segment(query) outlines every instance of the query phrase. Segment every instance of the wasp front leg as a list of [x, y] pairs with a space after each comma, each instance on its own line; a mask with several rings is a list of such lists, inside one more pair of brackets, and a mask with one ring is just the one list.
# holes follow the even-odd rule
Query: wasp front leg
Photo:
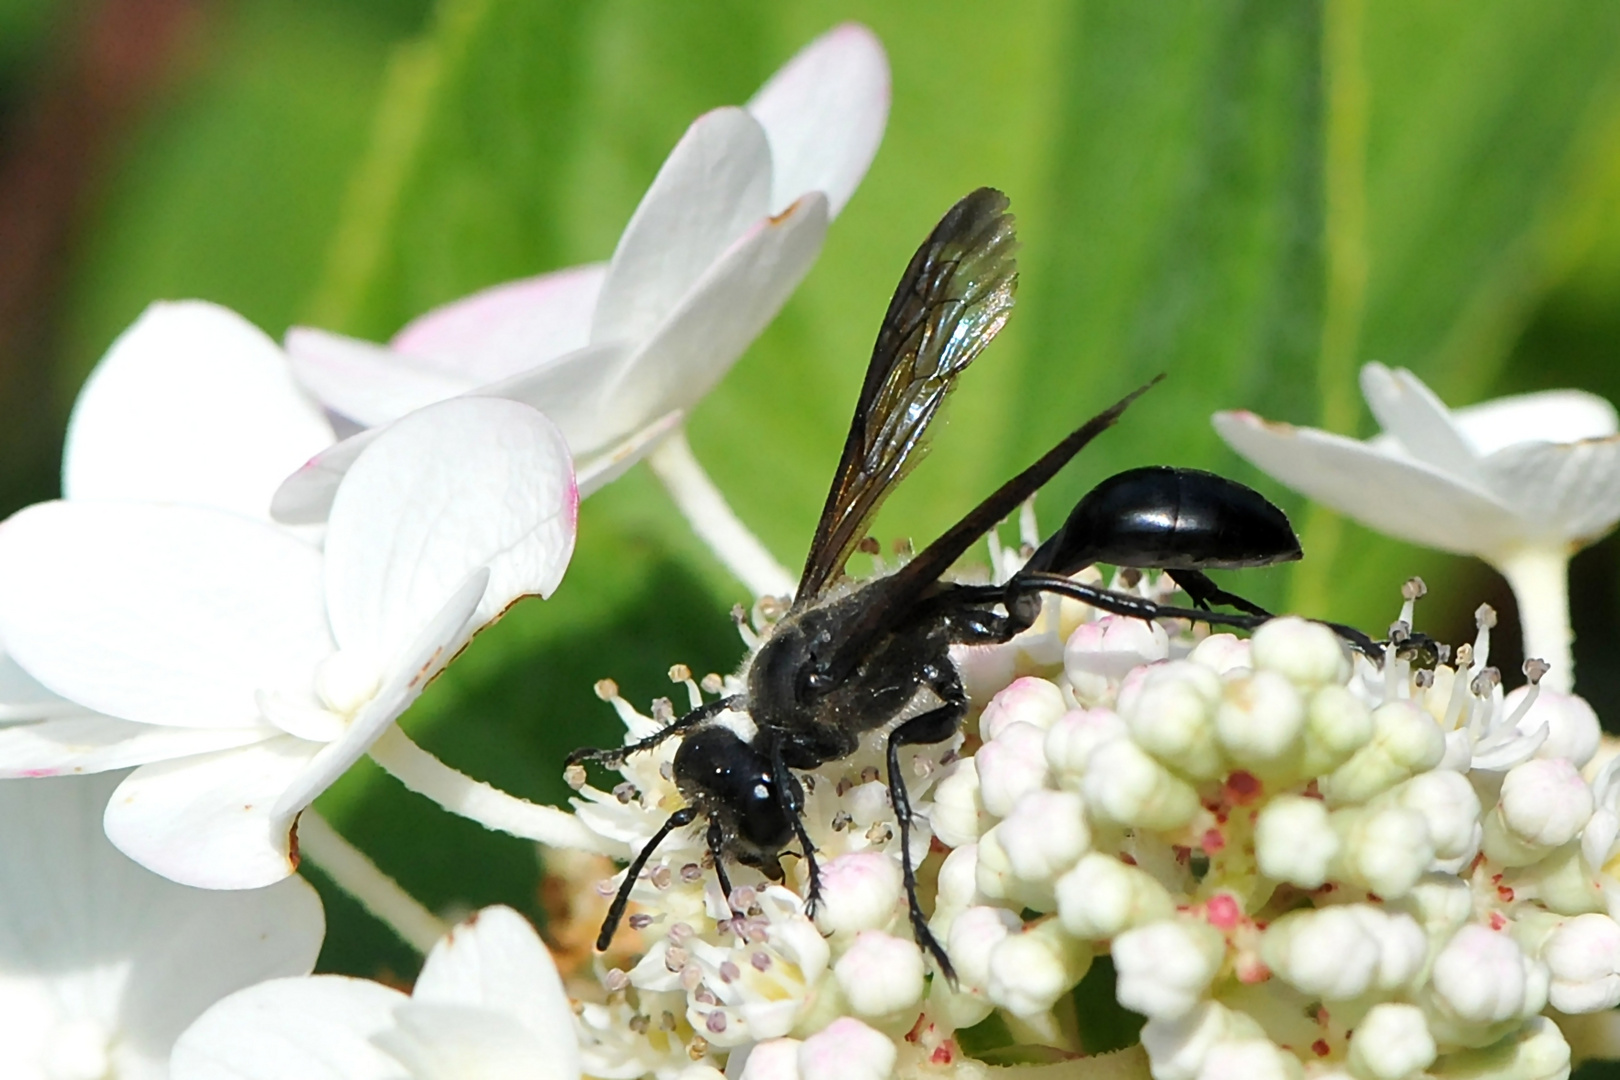
[[911, 859], [910, 837], [913, 815], [900, 764], [899, 750], [902, 746], [941, 743], [957, 732], [968, 710], [967, 696], [955, 669], [943, 659], [924, 666], [920, 680], [942, 699], [943, 704], [904, 722], [890, 734], [887, 744], [888, 787], [899, 828], [903, 875], [910, 922], [918, 945], [934, 959], [940, 971], [952, 985], [956, 984], [956, 974], [943, 948], [930, 929], [918, 896], [915, 868]]

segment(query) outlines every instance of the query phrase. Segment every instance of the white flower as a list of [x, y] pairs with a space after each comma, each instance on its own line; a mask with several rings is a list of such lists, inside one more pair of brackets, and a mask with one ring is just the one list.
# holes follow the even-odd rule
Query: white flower
[[307, 328], [291, 331], [286, 344], [302, 381], [332, 410], [370, 429], [338, 444], [288, 479], [275, 498], [275, 515], [288, 523], [323, 520], [342, 474], [379, 428], [431, 402], [460, 394], [509, 397], [542, 409], [558, 423], [577, 461], [581, 491], [587, 494], [623, 471], [666, 433], [717, 383], [788, 298], [818, 255], [828, 222], [846, 203], [877, 150], [888, 112], [888, 67], [882, 48], [866, 28], [847, 23], [812, 43], [769, 81], [744, 108], [719, 108], [696, 120], [666, 161], [621, 237], [611, 261], [500, 285], [427, 314], [405, 327], [386, 348]]
[[1411, 372], [1368, 363], [1361, 372], [1362, 391], [1385, 434], [1364, 442], [1318, 430], [1266, 421], [1248, 412], [1223, 412], [1213, 417], [1216, 430], [1240, 454], [1285, 484], [1380, 531], [1400, 539], [1454, 553], [1477, 555], [1498, 569], [1512, 585], [1525, 629], [1526, 654], [1550, 662], [1549, 686], [1566, 692], [1573, 683], [1564, 576], [1568, 555], [1608, 533], [1620, 519], [1620, 432], [1614, 407], [1594, 395], [1573, 391], [1553, 391], [1500, 399], [1452, 412]]
[[186, 1026], [221, 997], [267, 978], [304, 974], [312, 970], [325, 929], [320, 901], [309, 885], [296, 877], [261, 890], [221, 893], [180, 886], [135, 865], [101, 837], [101, 809], [117, 780], [116, 776], [0, 782], [0, 1073], [15, 1080], [164, 1080], [171, 1045]]
[[21, 667], [56, 694], [103, 715], [49, 718], [0, 730], [0, 774], [33, 776], [139, 766], [107, 804], [107, 835], [131, 857], [175, 880], [208, 887], [249, 888], [285, 878], [297, 865], [291, 834], [298, 813], [377, 740], [475, 631], [524, 594], [551, 592], [572, 551], [576, 499], [565, 446], [553, 425], [531, 408], [506, 400], [467, 398], [419, 412], [368, 447], [337, 495], [322, 552], [272, 524], [206, 506], [85, 499], [39, 504], [0, 526], [0, 637]]
[[171, 1065], [172, 1080], [309, 1080], [314, 1077], [340, 1077], [344, 1080], [437, 1080], [444, 1077], [524, 1077], [530, 1080], [578, 1080], [582, 1067], [572, 1010], [551, 956], [527, 922], [510, 908], [490, 907], [477, 913], [451, 931], [429, 954], [411, 996], [370, 981], [330, 975], [271, 980], [233, 994], [204, 1013], [176, 1042]]

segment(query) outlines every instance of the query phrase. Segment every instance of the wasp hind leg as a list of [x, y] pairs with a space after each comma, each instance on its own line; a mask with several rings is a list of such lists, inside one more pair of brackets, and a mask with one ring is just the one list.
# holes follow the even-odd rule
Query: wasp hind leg
[[954, 670], [931, 666], [924, 674], [924, 682], [945, 701], [941, 706], [905, 721], [890, 734], [887, 745], [888, 786], [900, 833], [903, 878], [911, 927], [919, 947], [933, 958], [943, 976], [955, 987], [957, 977], [944, 949], [930, 929], [918, 895], [916, 876], [910, 853], [910, 837], [913, 815], [901, 770], [899, 752], [901, 746], [934, 744], [945, 741], [957, 731], [967, 712], [967, 700], [964, 688]]

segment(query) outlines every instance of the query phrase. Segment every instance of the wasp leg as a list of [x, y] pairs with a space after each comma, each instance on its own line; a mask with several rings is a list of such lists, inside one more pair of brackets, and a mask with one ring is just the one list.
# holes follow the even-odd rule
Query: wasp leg
[[890, 734], [887, 745], [888, 786], [900, 832], [903, 878], [911, 924], [917, 945], [934, 959], [940, 971], [953, 987], [957, 984], [956, 974], [943, 948], [930, 930], [917, 893], [916, 873], [911, 859], [909, 841], [913, 815], [900, 767], [899, 749], [906, 745], [939, 743], [951, 737], [958, 730], [968, 708], [965, 690], [953, 669], [930, 665], [923, 673], [925, 683], [945, 701], [943, 705], [905, 721]]
[[1197, 570], [1178, 569], [1164, 571], [1192, 600], [1195, 607], [1208, 612], [1211, 604], [1222, 604], [1256, 616], [1271, 618], [1271, 613], [1247, 600], [1222, 589], [1205, 574]]
[[611, 768], [619, 767], [633, 754], [656, 747], [670, 737], [728, 710], [742, 706], [743, 698], [739, 695], [715, 700], [690, 711], [653, 734], [626, 746], [606, 749], [582, 748], [570, 753], [565, 760], [565, 765], [570, 766], [587, 761], [596, 762]]
[[627, 869], [625, 877], [610, 906], [598, 936], [595, 947], [598, 952], [607, 950], [627, 906], [632, 888], [654, 852], [672, 830], [691, 824], [697, 817], [697, 808], [689, 806], [676, 811], [637, 854]]
[[[1090, 606], [1115, 614], [1144, 619], [1177, 618], [1214, 625], [1254, 630], [1271, 618], [1249, 612], [1238, 613], [1200, 610], [1163, 605], [1147, 599], [1087, 585], [1059, 575], [1027, 571], [1014, 576], [1003, 588], [1011, 596], [1033, 591], [1047, 591], [1072, 597]], [[1312, 620], [1332, 630], [1353, 648], [1381, 667], [1384, 655], [1383, 649], [1368, 635], [1350, 626], [1324, 620]]]
[[724, 833], [718, 819], [711, 817], [706, 836], [707, 847], [713, 861], [715, 874], [721, 889], [723, 901], [735, 919], [740, 919], [744, 914], [738, 910], [732, 899], [732, 885], [724, 867]]
[[[813, 918], [820, 901], [819, 865], [815, 855], [815, 848], [803, 823], [804, 798], [802, 788], [788, 767], [782, 740], [773, 740], [771, 749], [772, 769], [778, 780], [775, 786], [777, 804], [791, 823], [807, 865], [809, 885], [805, 908], [806, 915]], [[814, 759], [817, 763], [848, 755], [854, 747], [826, 754]]]

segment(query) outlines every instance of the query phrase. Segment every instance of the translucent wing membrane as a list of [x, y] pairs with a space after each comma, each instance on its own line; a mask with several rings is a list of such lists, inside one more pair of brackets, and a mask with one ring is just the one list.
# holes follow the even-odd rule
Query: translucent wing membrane
[[1017, 278], [1015, 220], [1007, 211], [1008, 199], [996, 189], [980, 188], [962, 199], [947, 213], [913, 257], [898, 286], [879, 332], [849, 434], [809, 552], [795, 600], [796, 609], [809, 605], [838, 577], [891, 488], [922, 458], [928, 428], [959, 375], [1004, 325], [1013, 304]]

